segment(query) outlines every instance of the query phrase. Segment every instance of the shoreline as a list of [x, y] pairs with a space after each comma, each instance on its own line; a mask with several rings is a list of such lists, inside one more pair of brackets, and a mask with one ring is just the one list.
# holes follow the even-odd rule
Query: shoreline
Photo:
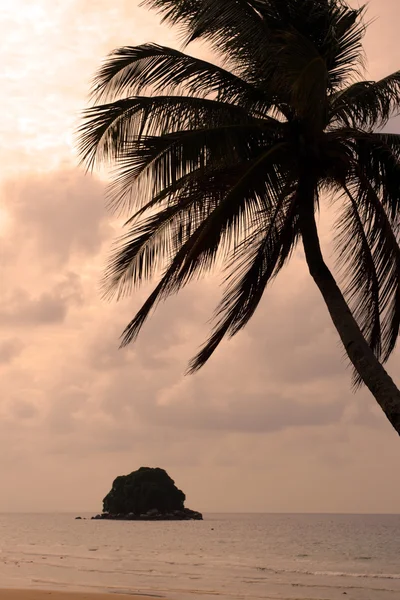
[[162, 599], [166, 598], [162, 594], [148, 594], [132, 592], [116, 592], [72, 591], [65, 590], [47, 589], [14, 588], [0, 587], [0, 600], [112, 600], [126, 600], [132, 596], [137, 600], [148, 600], [152, 598]]

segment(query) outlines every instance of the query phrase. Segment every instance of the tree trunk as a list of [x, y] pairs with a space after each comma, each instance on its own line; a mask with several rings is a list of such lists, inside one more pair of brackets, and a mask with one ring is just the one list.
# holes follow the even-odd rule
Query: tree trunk
[[306, 182], [301, 183], [298, 190], [300, 201], [300, 226], [306, 259], [310, 273], [323, 297], [335, 326], [350, 360], [363, 381], [373, 395], [395, 430], [400, 436], [400, 392], [382, 365], [375, 356], [366, 341], [343, 296], [331, 272], [325, 263], [322, 254], [316, 225], [314, 204], [315, 188]]

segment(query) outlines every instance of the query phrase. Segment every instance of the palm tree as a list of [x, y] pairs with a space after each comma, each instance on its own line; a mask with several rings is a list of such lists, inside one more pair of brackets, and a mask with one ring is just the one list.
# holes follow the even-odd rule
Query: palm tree
[[[149, 0], [143, 3], [157, 9], [167, 23], [180, 26], [186, 45], [196, 40], [206, 40], [219, 58], [218, 66], [177, 50], [152, 43], [115, 49], [96, 74], [93, 90], [94, 105], [87, 110], [79, 132], [80, 154], [89, 169], [102, 162], [114, 165], [114, 176], [109, 188], [109, 200], [117, 210], [128, 209], [127, 232], [112, 257], [105, 274], [106, 293], [123, 295], [159, 273], [159, 283], [123, 333], [122, 345], [132, 342], [155, 305], [216, 265], [224, 265], [227, 284], [210, 338], [189, 366], [195, 372], [207, 361], [225, 336], [233, 336], [246, 325], [258, 306], [265, 289], [289, 259], [298, 242], [302, 242], [309, 271], [321, 293], [354, 370], [355, 385], [365, 382], [398, 434], [400, 430], [400, 392], [383, 367], [395, 347], [400, 326], [400, 135], [381, 132], [400, 105], [400, 70], [379, 81], [362, 81], [363, 58], [362, 41], [365, 31], [364, 8], [353, 10], [342, 0]], [[326, 264], [321, 251], [315, 215], [326, 198], [342, 210], [334, 228], [342, 290]]]

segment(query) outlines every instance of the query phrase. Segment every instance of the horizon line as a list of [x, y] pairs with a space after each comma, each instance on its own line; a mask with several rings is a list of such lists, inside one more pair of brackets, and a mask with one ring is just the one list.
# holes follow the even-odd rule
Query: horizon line
[[[220, 511], [206, 510], [200, 512], [204, 515], [284, 515], [301, 516], [299, 515], [328, 516], [400, 516], [400, 512], [373, 512], [363, 511], [359, 512], [351, 511]], [[92, 515], [101, 514], [102, 511], [78, 510], [72, 510], [36, 510], [32, 511], [20, 510], [0, 510], [0, 515], [59, 515], [77, 515], [81, 514], [88, 515]]]

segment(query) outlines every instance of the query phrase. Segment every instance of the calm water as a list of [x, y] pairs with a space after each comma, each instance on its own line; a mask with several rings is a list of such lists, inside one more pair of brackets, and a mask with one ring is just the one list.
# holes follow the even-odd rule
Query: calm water
[[400, 596], [400, 516], [350, 515], [206, 515], [204, 522], [166, 522], [162, 523], [75, 521], [72, 515], [0, 515], [0, 586], [5, 587], [27, 587], [141, 593], [181, 600], [219, 596], [221, 600], [248, 599], [343, 599], [345, 592], [348, 600], [398, 600]]

